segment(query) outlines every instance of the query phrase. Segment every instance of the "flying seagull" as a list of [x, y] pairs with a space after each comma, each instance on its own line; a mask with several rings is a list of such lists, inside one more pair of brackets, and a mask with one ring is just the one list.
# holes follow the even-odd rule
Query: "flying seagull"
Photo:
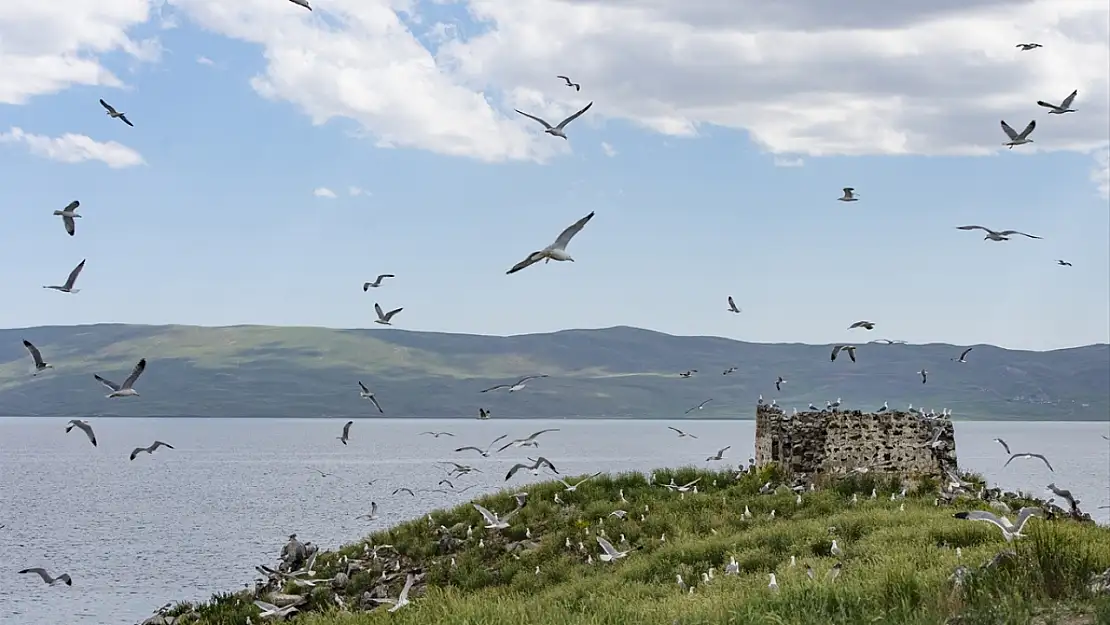
[[979, 229], [988, 233], [983, 240], [1002, 241], [1007, 241], [1011, 235], [1020, 235], [1034, 239], [1041, 239], [1041, 237], [1013, 230], [996, 231], [977, 225], [958, 226], [957, 229], [964, 230], [972, 230]]
[[580, 91], [581, 85], [577, 83], [573, 83], [568, 76], [560, 75], [556, 77], [565, 81], [567, 87], [572, 87], [576, 89], [576, 91]]
[[416, 577], [412, 573], [408, 573], [403, 587], [396, 600], [385, 598], [372, 598], [370, 600], [376, 603], [388, 603], [394, 605], [387, 611], [394, 612], [410, 604], [408, 596]]
[[960, 363], [966, 363], [966, 357], [969, 353], [969, 352], [973, 350], [973, 347], [969, 347], [962, 352], [958, 358], [951, 359]]
[[312, 9], [308, 1], [309, 0], [290, 0], [290, 1], [311, 11]]
[[592, 101], [582, 109], [560, 122], [557, 126], [553, 127], [543, 119], [515, 109], [518, 113], [536, 121], [545, 126], [545, 133], [562, 138], [567, 139], [564, 129], [568, 124], [576, 119], [588, 110], [593, 105]]
[[538, 443], [535, 439], [543, 433], [560, 431], [557, 429], [551, 428], [553, 429], [544, 429], [536, 432], [525, 438], [516, 439], [506, 444], [498, 449], [498, 453], [510, 447], [538, 447]]
[[347, 422], [343, 427], [342, 431], [342, 435], [336, 438], [341, 441], [346, 446], [349, 439], [349, 433], [350, 429], [353, 424], [353, 420]]
[[522, 389], [525, 387], [528, 380], [548, 377], [547, 373], [546, 374], [535, 375], [522, 377], [516, 382], [512, 384], [503, 384], [495, 386], [479, 391], [483, 393], [503, 388], [507, 388], [509, 392], [514, 392]]
[[619, 551], [607, 540], [602, 536], [596, 536], [596, 540], [603, 551], [603, 553], [599, 555], [599, 559], [604, 562], [608, 562], [615, 561], [626, 556], [632, 551], [636, 549], [635, 548], [624, 551]]
[[712, 456], [706, 458], [706, 461], [713, 461], [722, 460], [726, 451], [731, 448], [731, 446], [727, 446], [717, 451], [716, 455]]
[[129, 126], [134, 127], [134, 125], [127, 118], [124, 113], [118, 112], [109, 104], [104, 100], [100, 98], [99, 103], [107, 110], [107, 115], [113, 118], [118, 118]]
[[667, 428], [672, 430], [678, 434], [680, 438], [685, 437], [689, 437], [695, 439], [699, 437], [685, 432], [677, 428], [670, 426]]
[[1042, 44], [1036, 43], [1018, 43], [1015, 47], [1019, 48], [1023, 51], [1027, 51], [1043, 47]]
[[415, 493], [409, 488], [405, 487], [401, 487], [396, 489], [391, 494], [396, 495], [402, 492], [407, 492], [411, 496], [415, 497]]
[[403, 308], [398, 308], [393, 310], [388, 313], [384, 313], [379, 303], [375, 303], [375, 311], [378, 317], [374, 322], [383, 325], [391, 325], [391, 320], [395, 315], [403, 310]]
[[1069, 490], [1060, 488], [1055, 485], [1055, 483], [1049, 483], [1046, 488], [1054, 494], [1062, 498], [1067, 501], [1072, 511], [1077, 510], [1080, 502], [1074, 498], [1074, 496]]
[[547, 264], [550, 260], [575, 262], [572, 256], [566, 253], [565, 248], [576, 234], [581, 231], [585, 224], [591, 220], [595, 213], [591, 211], [590, 213], [565, 229], [552, 244], [541, 250], [532, 253], [526, 258], [511, 268], [506, 274], [513, 274], [543, 259]]
[[47, 369], [52, 369], [54, 366], [44, 361], [38, 348], [34, 346], [31, 342], [23, 339], [23, 344], [30, 354], [33, 359], [35, 370], [31, 375], [37, 375]]
[[858, 201], [858, 198], [855, 193], [855, 188], [847, 187], [843, 189], [843, 196], [837, 199], [844, 202], [851, 202]]
[[363, 287], [364, 292], [368, 291], [369, 288], [379, 288], [382, 284], [382, 280], [386, 278], [393, 278], [397, 276], [390, 274], [382, 274], [378, 275], [374, 282], [364, 282]]
[[1036, 126], [1036, 120], [1030, 121], [1023, 131], [1019, 134], [1002, 119], [1001, 126], [1003, 130], [1009, 138], [1009, 142], [1002, 144], [1008, 146], [1010, 150], [1017, 145], [1021, 145], [1033, 142], [1028, 136], [1032, 133]]
[[[260, 609], [260, 618], [265, 619], [272, 617], [276, 617], [280, 620], [298, 611], [296, 605], [290, 604], [280, 608], [267, 602], [259, 600], [254, 600], [253, 604]], [[296, 0], [291, 1], [298, 2]]]
[[94, 447], [97, 446], [97, 443], [95, 435], [91, 426], [87, 421], [74, 419], [75, 420], [70, 420], [65, 429], [65, 433], [69, 433], [75, 426], [84, 432]]
[[927, 370], [924, 368], [917, 373], [921, 375], [922, 380], [922, 384], [925, 384], [927, 381], [927, 374], [928, 374]]
[[138, 447], [133, 450], [130, 455], [130, 460], [133, 461], [140, 452], [144, 452], [151, 454], [160, 447], [166, 447], [170, 449], [174, 449], [173, 446], [163, 442], [155, 440], [150, 446], [144, 448], [142, 447]]
[[1049, 114], [1062, 114], [1071, 112], [1075, 112], [1075, 110], [1070, 108], [1079, 91], [1073, 90], [1058, 106], [1044, 101], [1038, 100], [1036, 104], [1050, 109]]
[[473, 450], [478, 452], [483, 457], [489, 457], [490, 449], [499, 441], [507, 437], [507, 433], [496, 438], [484, 449], [473, 446], [466, 446], [455, 449], [454, 452], [460, 452], [468, 450]]
[[472, 506], [480, 513], [487, 523], [484, 527], [487, 529], [503, 529], [509, 527], [509, 521], [514, 515], [520, 511], [523, 507], [518, 500], [518, 504], [517, 508], [501, 517], [480, 505], [472, 502]]
[[1002, 438], [996, 438], [992, 440], [999, 443], [1004, 449], [1007, 454], [1012, 454], [1008, 445]]
[[781, 391], [781, 385], [786, 383], [788, 381], [786, 380], [780, 376], [778, 376], [776, 381], [775, 383], [776, 389], [777, 391]]
[[830, 360], [834, 362], [841, 351], [847, 351], [848, 354], [852, 362], [856, 362], [856, 358], [855, 353], [856, 347], [852, 345], [837, 345], [833, 347]]
[[1048, 460], [1043, 455], [1034, 453], [1013, 453], [1004, 465], [1005, 468], [1013, 459], [1020, 458], [1034, 458], [1042, 460], [1049, 470], [1055, 472]]
[[446, 431], [440, 432], [426, 431], [419, 434], [422, 435], [432, 435], [433, 437], [438, 439], [441, 436], [449, 436], [454, 437], [454, 434]]
[[711, 398], [706, 400], [695, 406], [687, 410], [686, 410], [684, 414], [688, 414], [695, 410], [700, 410], [708, 403], [713, 400]]
[[80, 205], [80, 201], [74, 200], [61, 210], [54, 210], [53, 215], [62, 217], [66, 232], [72, 237], [75, 233], [75, 218], [81, 218], [82, 216], [76, 212]]
[[573, 485], [569, 483], [565, 480], [561, 478], [557, 479], [565, 486], [565, 492], [575, 492], [577, 488], [587, 481], [601, 475], [600, 471], [584, 478]]
[[882, 343], [888, 345], [897, 345], [906, 344], [906, 341], [901, 340], [881, 339], [875, 339], [877, 340], [869, 341], [869, 343]]
[[369, 514], [361, 515], [355, 518], [359, 519], [376, 520], [378, 517], [377, 512], [378, 506], [373, 500], [371, 503], [371, 509]]
[[118, 398], [134, 396], [139, 396], [139, 393], [132, 388], [133, 385], [146, 368], [146, 359], [142, 358], [135, 366], [130, 374], [121, 385], [119, 385], [94, 373], [94, 378], [112, 391], [105, 397], [110, 398]]
[[44, 286], [43, 288], [51, 289], [66, 293], [78, 293], [81, 289], [75, 289], [74, 286], [77, 278], [83, 269], [86, 261], [84, 258], [70, 273], [64, 285], [60, 286]]
[[727, 297], [728, 307], [729, 305], [728, 311], [735, 313], [740, 313], [743, 311], [737, 307], [731, 295]]
[[875, 327], [876, 323], [869, 321], [857, 321], [849, 326], [848, 329], [853, 329], [862, 327], [867, 330], [871, 330]]
[[1029, 519], [1034, 516], [1043, 518], [1043, 512], [1037, 507], [1024, 507], [1019, 510], [1016, 524], [1012, 524], [1005, 516], [1001, 517], [987, 511], [975, 510], [955, 513], [953, 517], [958, 519], [990, 522], [1001, 530], [1006, 541], [1010, 542], [1015, 538], [1022, 536], [1021, 531]]
[[358, 381], [360, 389], [360, 396], [361, 398], [370, 400], [380, 413], [385, 414], [377, 400], [375, 394], [368, 389], [361, 381]]
[[24, 574], [33, 573], [39, 575], [42, 580], [47, 584], [52, 586], [59, 582], [63, 582], [68, 586], [72, 586], [72, 580], [68, 574], [63, 574], [57, 577], [52, 577], [44, 568], [35, 567], [18, 571], [19, 574]]
[[504, 479], [507, 481], [513, 477], [516, 473], [522, 469], [530, 470], [534, 474], [538, 473], [538, 470], [543, 466], [545, 466], [558, 475], [558, 471], [552, 463], [544, 457], [540, 456], [534, 460], [531, 465], [520, 463], [514, 464], [507, 473]]
[[1072, 263], [1064, 261], [1065, 260], [1057, 260], [1057, 264], [1061, 266], [1073, 266]]

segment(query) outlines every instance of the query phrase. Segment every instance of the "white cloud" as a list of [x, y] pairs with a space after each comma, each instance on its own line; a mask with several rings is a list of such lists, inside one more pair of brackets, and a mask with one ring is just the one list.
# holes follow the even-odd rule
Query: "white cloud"
[[215, 65], [215, 62], [209, 58], [204, 56], [199, 56], [195, 59], [197, 63], [202, 65], [211, 66]]
[[1110, 148], [1106, 148], [1095, 152], [1094, 156], [1095, 160], [1095, 165], [1091, 172], [1091, 179], [1096, 185], [1097, 190], [1100, 196], [1104, 199], [1110, 199]]
[[12, 127], [8, 132], [0, 133], [0, 143], [21, 143], [27, 146], [30, 152], [37, 156], [64, 163], [76, 163], [93, 160], [102, 162], [113, 168], [124, 168], [145, 164], [144, 158], [136, 151], [115, 141], [98, 142], [85, 135], [67, 133], [57, 138], [26, 133], [20, 127]]
[[370, 195], [370, 192], [356, 186], [348, 186], [348, 193], [351, 197], [366, 196]]
[[601, 148], [605, 155], [609, 157], [613, 157], [617, 155], [617, 151], [612, 145], [607, 142], [601, 142]]
[[773, 164], [777, 167], [794, 168], [804, 166], [804, 160], [801, 158], [794, 158], [776, 155], [773, 160]]
[[329, 188], [325, 187], [317, 187], [313, 192], [313, 196], [323, 198], [333, 199], [337, 198], [337, 194]]

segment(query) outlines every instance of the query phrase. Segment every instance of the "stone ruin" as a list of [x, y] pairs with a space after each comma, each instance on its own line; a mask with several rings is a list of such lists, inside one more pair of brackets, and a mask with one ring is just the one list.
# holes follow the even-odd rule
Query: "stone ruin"
[[[755, 461], [757, 467], [775, 463], [793, 474], [844, 474], [859, 469], [880, 473], [942, 477], [945, 471], [955, 472], [957, 468], [954, 429], [949, 418], [926, 418], [919, 415], [895, 410], [878, 413], [831, 410], [799, 412], [789, 416], [780, 407], [759, 403], [756, 412]], [[938, 441], [942, 444], [934, 449], [929, 444], [937, 427], [942, 429]]]

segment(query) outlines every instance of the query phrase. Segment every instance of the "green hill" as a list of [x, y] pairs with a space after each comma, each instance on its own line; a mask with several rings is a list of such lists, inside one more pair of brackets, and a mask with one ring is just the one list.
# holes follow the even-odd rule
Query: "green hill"
[[[1044, 352], [1009, 350], [987, 345], [976, 346], [965, 365], [953, 361], [963, 346], [860, 344], [856, 364], [843, 356], [830, 363], [830, 345], [748, 343], [715, 337], [680, 337], [625, 326], [506, 337], [405, 331], [252, 326], [216, 327], [104, 324], [0, 330], [0, 415], [231, 416], [378, 416], [357, 394], [357, 379], [376, 392], [388, 416], [473, 417], [482, 406], [498, 417], [681, 417], [687, 408], [714, 398], [696, 417], [751, 418], [758, 394], [789, 409], [842, 398], [845, 406], [872, 410], [888, 400], [892, 407], [952, 408], [958, 418], [1105, 420], [1110, 412], [1110, 346], [1103, 344]], [[136, 387], [142, 398], [108, 401], [92, 373], [120, 382], [140, 357], [148, 358], [148, 368]], [[483, 388], [540, 372], [549, 376], [516, 393], [478, 393]], [[20, 341], [31, 340], [57, 369], [32, 378], [30, 359]], [[930, 372], [927, 385], [915, 373], [924, 366]], [[700, 372], [687, 380], [676, 375], [690, 368]], [[776, 393], [774, 381], [781, 374], [788, 382]]]

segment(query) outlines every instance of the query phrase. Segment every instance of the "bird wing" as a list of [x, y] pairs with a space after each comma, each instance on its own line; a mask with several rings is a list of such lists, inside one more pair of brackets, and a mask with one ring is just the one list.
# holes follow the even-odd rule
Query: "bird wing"
[[734, 300], [732, 296], [728, 296], [727, 300], [729, 305], [731, 309], [735, 310], [737, 308], [735, 304]]
[[390, 321], [392, 317], [403, 310], [403, 308], [397, 308], [387, 313], [384, 318], [385, 321]]
[[1001, 124], [1002, 129], [1008, 137], [1012, 140], [1018, 140], [1018, 134], [1002, 119]]
[[558, 471], [551, 461], [541, 456], [534, 461], [534, 468], [538, 468], [541, 466], [545, 465], [553, 471], [553, 472], [558, 473]]
[[94, 374], [94, 378], [103, 385], [113, 391], [118, 391], [122, 388], [115, 383], [102, 377], [97, 374]]
[[1003, 447], [1007, 454], [1011, 454], [1010, 449], [1007, 443], [1003, 440], [999, 438], [996, 438], [995, 441], [999, 443]]
[[348, 421], [343, 427], [342, 432], [342, 436], [344, 439], [348, 438], [349, 433], [350, 429], [353, 424], [353, 421]]
[[360, 381], [358, 381], [359, 386], [362, 392], [366, 393], [370, 392], [368, 388]]
[[63, 222], [66, 232], [72, 237], [75, 233], [75, 221], [72, 217], [68, 216], [63, 216]]
[[596, 539], [599, 545], [609, 556], [614, 557], [618, 556], [619, 552], [613, 547], [611, 543], [601, 536], [596, 536]]
[[116, 114], [116, 110], [112, 106], [102, 99], [100, 99], [99, 102], [110, 114]]
[[726, 446], [726, 447], [721, 449], [717, 452], [717, 456], [719, 457], [723, 457], [723, 455], [727, 450], [731, 448], [731, 444], [730, 446]]
[[384, 410], [381, 407], [375, 396], [371, 394], [368, 398], [372, 403], [379, 411], [379, 413], [384, 414]]
[[552, 129], [552, 126], [547, 122], [541, 118], [518, 110], [519, 109], [513, 109], [518, 113], [536, 121], [544, 125], [546, 129]]
[[993, 231], [985, 227], [977, 225], [966, 225], [964, 226], [960, 226], [955, 229], [962, 230], [970, 230], [979, 229], [989, 233], [993, 233]]
[[402, 589], [398, 598], [398, 603], [403, 603], [407, 601], [409, 593], [414, 582], [414, 575], [410, 572], [406, 577], [406, 581]]
[[532, 253], [526, 258], [515, 265], [508, 271], [506, 275], [513, 274], [537, 262], [543, 258], [542, 251], [538, 251]]
[[485, 519], [488, 523], [492, 524], [496, 524], [498, 521], [498, 517], [490, 511], [477, 503], [473, 503], [472, 505]]
[[143, 372], [145, 370], [147, 362], [145, 358], [142, 358], [135, 366], [130, 374], [121, 385], [121, 389], [130, 389]]
[[146, 451], [146, 452], [150, 453], [150, 450], [147, 448], [139, 447], [134, 448], [129, 457], [130, 460], [134, 460], [138, 453]]
[[44, 582], [49, 583], [53, 581], [53, 579], [45, 569], [37, 567], [33, 568], [24, 569], [18, 572], [20, 574], [32, 573], [36, 574], [40, 576]]
[[960, 360], [963, 360], [967, 355], [970, 351], [972, 351], [973, 347], [969, 347], [961, 353], [960, 358]]
[[557, 125], [557, 129], [562, 129], [566, 127], [569, 123], [573, 121], [583, 114], [592, 107], [593, 102], [592, 101], [583, 108], [577, 112], [563, 120]]
[[259, 600], [254, 600], [253, 603], [262, 610], [266, 612], [278, 612], [279, 608], [272, 604]]
[[585, 224], [591, 220], [595, 213], [592, 210], [590, 213], [562, 231], [555, 241], [549, 249], [564, 249], [568, 245], [570, 241], [577, 233], [581, 231]]
[[507, 388], [511, 386], [512, 385], [504, 384], [500, 384], [502, 385], [498, 385], [479, 391], [483, 393], [501, 388]]
[[507, 473], [505, 479], [506, 481], [510, 479], [521, 469], [530, 469], [535, 468], [521, 463], [516, 463], [518, 464], [513, 465]]
[[1058, 107], [1057, 105], [1053, 104], [1040, 100], [1035, 103], [1040, 106], [1055, 110], [1059, 108], [1066, 108], [1062, 106]]
[[520, 384], [529, 380], [549, 377], [548, 373], [535, 375], [525, 376], [519, 379], [515, 384]]
[[456, 453], [468, 450], [473, 450], [478, 452], [482, 454], [485, 450], [478, 448], [475, 446], [464, 446], [454, 450]]
[[72, 289], [74, 285], [77, 278], [83, 269], [85, 265], [86, 260], [84, 258], [71, 272], [68, 277], [64, 286], [68, 289]]
[[1078, 90], [1072, 90], [1074, 91], [1061, 102], [1060, 108], [1064, 109], [1068, 109], [1071, 105], [1078, 94]]
[[378, 303], [375, 303], [374, 307], [377, 315], [379, 319], [384, 320], [385, 320], [384, 313], [384, 312]]
[[40, 351], [33, 344], [26, 340], [23, 340], [23, 344], [33, 358], [34, 363], [37, 368], [41, 368], [45, 364], [42, 358]]
[[670, 429], [681, 435], [685, 433], [681, 430], [672, 426], [668, 426], [668, 429]]
[[499, 453], [512, 446], [527, 439], [516, 439], [498, 449], [497, 452]]
[[65, 207], [63, 209], [64, 212], [72, 212], [76, 210], [80, 205], [80, 201], [74, 200]]
[[377, 514], [378, 506], [375, 501], [374, 503], [372, 500], [370, 516], [376, 516]]
[[88, 423], [81, 421], [77, 421], [74, 425], [83, 431], [94, 446], [97, 446], [97, 442], [92, 427]]
[[831, 353], [831, 360], [834, 362], [838, 354], [843, 348], [843, 346], [836, 345], [833, 349]]
[[376, 284], [380, 284], [383, 279], [388, 278], [392, 278], [396, 276], [392, 274], [381, 274], [379, 275], [378, 275], [375, 281]]
[[1019, 510], [1013, 532], [1020, 532], [1026, 523], [1030, 518], [1035, 516], [1039, 518], [1043, 518], [1043, 513], [1041, 509], [1036, 507], [1024, 507]]
[[856, 362], [855, 349], [857, 349], [853, 346], [845, 346], [845, 348], [848, 352], [850, 358], [852, 362]]
[[119, 119], [131, 127], [134, 127], [134, 124], [124, 115], [119, 115]]
[[562, 75], [558, 75], [557, 78], [563, 79], [567, 84], [568, 86], [571, 85], [571, 80], [566, 76]]
[[555, 432], [560, 430], [556, 428], [550, 428], [548, 429], [544, 429], [536, 432], [532, 434], [524, 440], [529, 440], [527, 441], [533, 440], [540, 435], [544, 433], [551, 432]]
[[979, 521], [985, 521], [993, 524], [1005, 531], [1010, 531], [1011, 526], [1008, 521], [988, 511], [978, 510], [971, 510], [973, 511], [960, 512], [953, 514], [954, 518], [966, 520]]
[[174, 447], [168, 444], [161, 441], [156, 440], [149, 449], [152, 452], [160, 447], [166, 447], [170, 449], [174, 449]]
[[1017, 139], [1024, 139], [1029, 136], [1036, 126], [1036, 120], [1032, 120], [1025, 128], [1020, 135], [1018, 135]]
[[1018, 231], [1012, 230], [1007, 230], [997, 233], [1001, 236], [1020, 235], [1030, 238], [1035, 239], [1041, 239], [1042, 237], [1032, 235]]
[[1049, 462], [1045, 456], [1038, 454], [1031, 453], [1026, 455], [1027, 457], [1040, 459], [1045, 463], [1049, 470], [1054, 472], [1054, 470]]

